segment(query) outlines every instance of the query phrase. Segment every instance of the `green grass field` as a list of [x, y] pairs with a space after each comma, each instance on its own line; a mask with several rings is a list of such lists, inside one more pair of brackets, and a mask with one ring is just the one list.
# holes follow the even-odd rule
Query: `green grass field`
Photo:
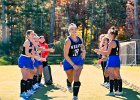
[[[121, 71], [123, 82], [123, 87], [124, 95], [122, 96], [111, 97], [105, 96], [108, 91], [109, 90], [100, 85], [103, 81], [102, 72], [101, 68], [96, 66], [90, 65], [85, 65], [80, 78], [82, 83], [79, 94], [79, 100], [140, 100], [140, 66], [134, 67], [136, 66], [131, 67], [127, 66], [128, 67], [122, 67]], [[39, 89], [29, 100], [72, 100], [72, 94], [67, 91], [66, 92], [65, 86], [66, 88], [66, 76], [64, 70], [63, 72], [63, 68], [58, 65], [52, 65], [52, 73], [53, 77], [54, 85], [50, 86], [45, 86]], [[0, 100], [19, 100], [19, 95], [20, 89], [19, 82], [20, 84], [21, 74], [20, 69], [16, 65], [14, 66], [0, 66]], [[59, 66], [58, 72], [57, 70], [54, 74], [54, 72]]]

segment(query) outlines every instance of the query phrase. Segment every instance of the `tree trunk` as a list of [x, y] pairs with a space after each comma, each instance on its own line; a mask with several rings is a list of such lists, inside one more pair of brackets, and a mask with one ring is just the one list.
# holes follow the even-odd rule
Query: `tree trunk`
[[6, 23], [5, 19], [6, 21], [5, 16], [5, 9], [4, 0], [2, 0], [2, 17], [1, 15], [2, 23], [2, 40], [3, 42], [7, 42], [7, 38], [8, 38], [6, 30]]
[[[53, 41], [53, 37], [54, 27], [55, 22], [54, 24], [55, 20], [55, 10], [56, 4], [56, 0], [53, 0], [53, 5], [51, 15], [51, 20], [50, 33], [50, 43], [54, 42]], [[52, 47], [52, 45], [49, 46]]]
[[[138, 0], [134, 0], [134, 9], [135, 7], [134, 12], [134, 19], [135, 25], [134, 23], [135, 26], [134, 28], [135, 36], [134, 38], [136, 39], [137, 48], [136, 46], [137, 50], [136, 48], [137, 58], [137, 63], [140, 59], [140, 49], [139, 51], [140, 45], [140, 34], [138, 28]], [[139, 61], [139, 63], [140, 63], [140, 62]]]
[[82, 35], [83, 43], [85, 43], [85, 36], [84, 36], [85, 24], [84, 20], [83, 19], [82, 26]]

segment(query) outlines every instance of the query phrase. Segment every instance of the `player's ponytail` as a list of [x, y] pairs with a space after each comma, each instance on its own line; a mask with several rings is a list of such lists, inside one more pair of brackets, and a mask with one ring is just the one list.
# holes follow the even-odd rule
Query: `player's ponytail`
[[35, 32], [32, 30], [27, 30], [26, 33], [26, 39], [27, 39], [31, 32]]

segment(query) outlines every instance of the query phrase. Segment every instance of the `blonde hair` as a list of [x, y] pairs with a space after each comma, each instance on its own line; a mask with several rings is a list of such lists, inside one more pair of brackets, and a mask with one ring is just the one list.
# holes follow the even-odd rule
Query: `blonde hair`
[[75, 27], [73, 28], [77, 28], [76, 24], [72, 23], [70, 25], [69, 23], [68, 32], [71, 28]]
[[28, 38], [28, 34], [29, 36], [31, 32], [35, 32], [32, 30], [27, 30], [26, 33], [26, 39]]

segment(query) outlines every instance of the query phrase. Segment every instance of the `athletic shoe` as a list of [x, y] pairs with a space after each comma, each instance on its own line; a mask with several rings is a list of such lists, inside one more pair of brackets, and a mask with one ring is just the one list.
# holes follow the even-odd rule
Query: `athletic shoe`
[[38, 83], [34, 84], [36, 85], [36, 88], [40, 88], [39, 84]]
[[108, 83], [106, 83], [105, 86], [108, 90], [110, 88], [110, 84]]
[[68, 91], [71, 93], [73, 92], [73, 88], [71, 86], [67, 86]]
[[115, 96], [114, 92], [110, 92], [105, 96]]
[[27, 94], [32, 95], [34, 94], [34, 92], [30, 90], [27, 90]]
[[78, 100], [78, 97], [77, 96], [73, 96], [73, 99], [71, 100]]
[[38, 83], [40, 87], [45, 86], [41, 83]]
[[122, 96], [123, 95], [123, 91], [119, 92], [120, 91], [116, 91], [115, 94], [115, 95]]
[[104, 86], [108, 83], [106, 82], [105, 82], [100, 85]]
[[32, 88], [30, 91], [34, 94], [36, 91], [35, 92]]
[[20, 97], [25, 98], [26, 98], [26, 99], [30, 97], [32, 95], [30, 95], [25, 92], [24, 91], [21, 95], [20, 93]]
[[33, 89], [36, 90], [40, 87], [39, 86], [37, 83], [34, 85], [33, 84]]

